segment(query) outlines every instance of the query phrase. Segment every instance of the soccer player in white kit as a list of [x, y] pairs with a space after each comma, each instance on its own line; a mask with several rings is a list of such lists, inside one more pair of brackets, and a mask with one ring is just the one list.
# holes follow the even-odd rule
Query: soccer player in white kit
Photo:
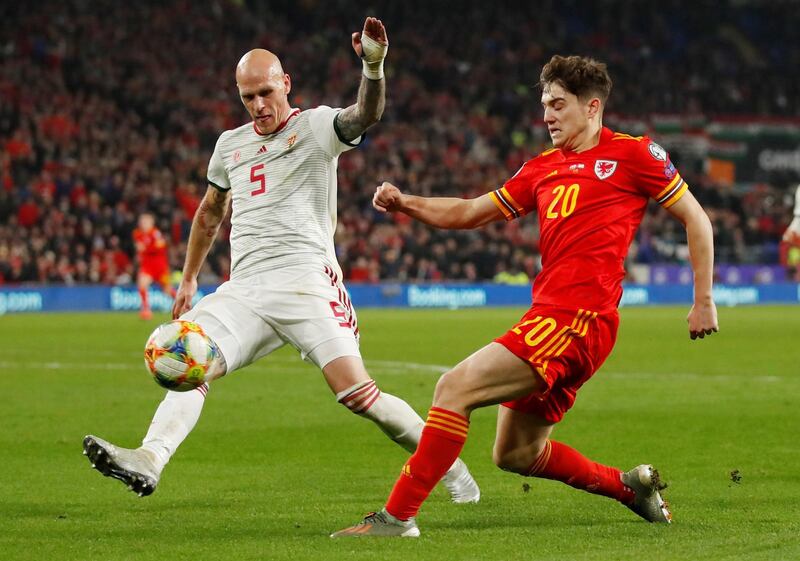
[[[275, 55], [261, 48], [246, 53], [235, 68], [240, 98], [254, 121], [220, 135], [208, 166], [208, 190], [193, 220], [181, 283], [174, 303], [173, 316], [198, 323], [222, 353], [211, 379], [242, 368], [288, 343], [319, 367], [339, 403], [376, 423], [389, 437], [411, 453], [416, 449], [424, 422], [404, 400], [380, 391], [365, 369], [359, 350], [357, 319], [343, 283], [333, 244], [337, 209], [336, 176], [338, 155], [358, 145], [366, 129], [381, 118], [385, 102], [384, 59], [389, 45], [382, 21], [367, 17], [362, 33], [352, 33], [352, 46], [364, 64], [357, 102], [343, 110], [323, 106], [303, 111], [289, 105], [291, 81]], [[98, 471], [122, 481], [141, 497], [153, 492], [167, 462], [198, 421], [208, 389], [206, 384], [189, 392], [169, 391], [157, 410], [140, 449], [124, 449], [90, 434], [84, 440], [84, 452]], [[191, 308], [191, 301], [197, 290], [197, 276], [231, 203], [232, 278]], [[458, 458], [442, 481], [456, 503], [477, 502], [481, 492], [463, 462]]]

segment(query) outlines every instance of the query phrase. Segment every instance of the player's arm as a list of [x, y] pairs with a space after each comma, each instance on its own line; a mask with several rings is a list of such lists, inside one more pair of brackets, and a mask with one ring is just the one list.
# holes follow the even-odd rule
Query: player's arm
[[342, 110], [335, 118], [334, 124], [340, 137], [346, 141], [351, 141], [362, 135], [367, 129], [381, 118], [385, 105], [385, 81], [383, 69], [383, 62], [388, 49], [388, 40], [385, 28], [381, 21], [375, 18], [367, 17], [362, 33], [356, 32], [352, 34], [352, 46], [356, 53], [362, 58], [363, 70], [356, 103]]
[[694, 274], [694, 303], [687, 318], [691, 339], [701, 338], [719, 330], [717, 312], [712, 293], [714, 253], [713, 244], [713, 231], [711, 223], [706, 213], [690, 191], [686, 191], [678, 201], [667, 209], [673, 216], [683, 223], [686, 229], [691, 264]]
[[174, 319], [190, 309], [192, 299], [197, 290], [197, 277], [227, 213], [231, 198], [230, 190], [223, 191], [209, 184], [206, 194], [194, 216], [190, 232], [182, 278], [175, 300], [172, 312]]
[[377, 188], [373, 200], [373, 207], [380, 212], [401, 212], [429, 225], [444, 229], [473, 229], [484, 225], [490, 222], [504, 219], [503, 214], [491, 199], [489, 193], [473, 199], [425, 197], [403, 194], [395, 185], [385, 182]]

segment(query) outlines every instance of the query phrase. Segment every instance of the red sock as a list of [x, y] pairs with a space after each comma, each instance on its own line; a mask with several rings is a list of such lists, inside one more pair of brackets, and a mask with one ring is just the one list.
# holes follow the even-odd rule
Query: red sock
[[529, 476], [558, 480], [578, 489], [613, 498], [625, 504], [631, 503], [635, 497], [634, 492], [623, 484], [620, 477], [622, 472], [618, 469], [593, 462], [574, 449], [562, 443], [548, 440], [544, 449], [528, 471]]
[[404, 466], [386, 504], [386, 510], [398, 519], [406, 520], [416, 515], [423, 502], [458, 457], [466, 440], [469, 423], [467, 419], [457, 413], [432, 406], [422, 433], [420, 441], [415, 452]]
[[146, 288], [139, 287], [139, 292], [141, 299], [141, 307], [142, 311], [148, 311], [149, 307], [148, 292]]

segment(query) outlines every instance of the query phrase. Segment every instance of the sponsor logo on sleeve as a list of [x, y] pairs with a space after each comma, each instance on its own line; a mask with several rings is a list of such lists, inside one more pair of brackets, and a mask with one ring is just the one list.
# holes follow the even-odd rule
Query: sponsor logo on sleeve
[[665, 149], [656, 143], [651, 141], [648, 147], [649, 152], [653, 158], [659, 161], [667, 161], [667, 153]]
[[673, 163], [669, 160], [667, 160], [664, 170], [664, 174], [667, 179], [673, 179], [677, 173], [677, 170]]
[[612, 176], [615, 171], [617, 167], [618, 163], [617, 161], [605, 160], [596, 160], [594, 167], [594, 171], [596, 175], [599, 179], [604, 180]]

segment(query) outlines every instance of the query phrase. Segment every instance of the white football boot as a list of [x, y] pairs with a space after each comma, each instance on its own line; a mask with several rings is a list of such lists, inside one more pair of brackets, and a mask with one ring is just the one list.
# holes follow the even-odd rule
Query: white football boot
[[159, 481], [161, 470], [152, 452], [142, 449], [130, 449], [118, 447], [104, 440], [92, 435], [87, 435], [83, 441], [83, 454], [87, 456], [91, 463], [92, 467], [104, 475], [120, 480], [127, 485], [128, 489], [134, 492], [140, 497], [150, 495], [155, 489]]
[[627, 506], [634, 512], [649, 522], [671, 523], [672, 515], [668, 504], [661, 496], [659, 491], [664, 489], [668, 486], [661, 481], [658, 471], [650, 465], [640, 465], [622, 474], [621, 479], [623, 483], [634, 491], [635, 495], [634, 502]]
[[461, 504], [468, 503], [477, 503], [480, 499], [480, 489], [469, 471], [466, 465], [459, 457], [443, 477], [441, 481], [446, 488], [450, 492], [452, 502]]
[[404, 521], [398, 519], [391, 515], [384, 508], [379, 512], [374, 512], [367, 515], [361, 522], [354, 526], [343, 529], [330, 535], [331, 538], [350, 537], [363, 537], [367, 536], [382, 537], [418, 537], [420, 533], [414, 518]]

